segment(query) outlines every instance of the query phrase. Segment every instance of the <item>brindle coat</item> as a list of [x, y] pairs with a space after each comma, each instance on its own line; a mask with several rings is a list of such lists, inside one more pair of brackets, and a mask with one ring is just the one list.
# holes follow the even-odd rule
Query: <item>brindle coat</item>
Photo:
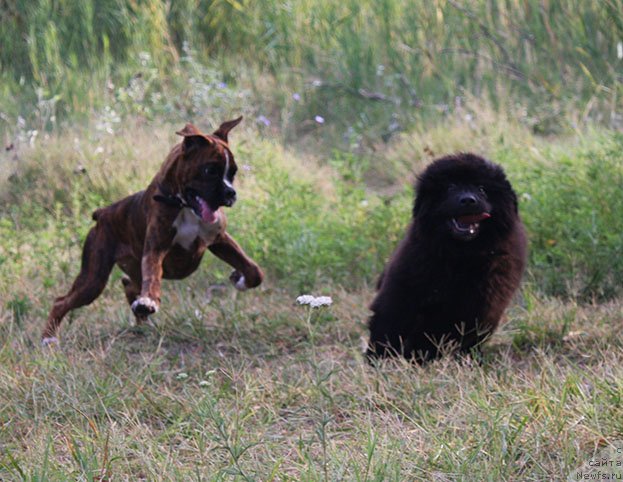
[[[183, 142], [173, 147], [161, 168], [147, 188], [104, 208], [96, 210], [93, 215], [96, 224], [90, 231], [84, 244], [81, 270], [67, 294], [56, 299], [49, 315], [42, 337], [44, 344], [57, 342], [56, 336], [62, 319], [71, 310], [91, 303], [100, 295], [106, 284], [113, 266], [117, 264], [126, 275], [122, 280], [126, 297], [139, 324], [159, 308], [162, 279], [182, 279], [195, 272], [207, 248], [235, 269], [230, 278], [238, 289], [254, 288], [262, 282], [263, 273], [226, 231], [226, 217], [220, 206], [233, 204], [236, 196], [232, 186], [236, 165], [228, 144], [228, 132], [241, 121], [242, 117], [224, 123], [211, 135], [204, 135], [190, 123], [178, 134], [184, 137]], [[213, 210], [214, 222], [205, 222], [195, 210], [199, 197]]]

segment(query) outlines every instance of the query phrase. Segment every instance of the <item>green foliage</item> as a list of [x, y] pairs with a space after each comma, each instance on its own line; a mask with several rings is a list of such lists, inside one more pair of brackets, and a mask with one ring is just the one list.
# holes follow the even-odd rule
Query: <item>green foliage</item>
[[22, 322], [30, 310], [31, 306], [31, 303], [28, 297], [24, 295], [16, 295], [6, 303], [6, 310], [12, 311], [13, 317], [17, 325], [21, 325]]
[[[54, 99], [57, 116], [84, 115], [101, 108], [110, 91], [129, 84], [140, 75], [153, 76], [152, 91], [164, 100], [177, 91], [169, 86], [170, 78], [184, 82], [188, 75], [183, 60], [187, 46], [201, 53], [196, 60], [207, 65], [218, 65], [226, 78], [254, 91], [256, 104], [268, 104], [271, 110], [280, 111], [284, 122], [306, 122], [320, 115], [352, 136], [365, 138], [370, 128], [387, 137], [420, 117], [450, 110], [466, 95], [491, 98], [498, 108], [526, 111], [525, 121], [537, 132], [555, 132], [581, 111], [581, 121], [589, 118], [618, 125], [622, 94], [616, 47], [623, 37], [622, 0], [541, 2], [511, 2], [438, 0], [434, 2], [333, 0], [288, 2], [276, 0], [262, 2], [213, 0], [160, 1], [78, 0], [20, 2], [8, 0], [0, 12], [0, 82], [5, 116], [31, 118], [30, 108]], [[283, 86], [285, 92], [267, 92], [257, 73]], [[146, 72], [141, 59], [147, 54], [153, 63], [155, 76]], [[289, 97], [296, 92], [302, 97], [293, 107]]]
[[550, 295], [572, 297], [584, 301], [609, 299], [621, 294], [623, 282], [623, 198], [620, 194], [623, 188], [623, 135], [613, 134], [608, 136], [599, 136], [587, 145], [575, 151], [549, 150], [542, 159], [522, 159], [520, 152], [513, 152], [500, 157], [511, 166], [512, 176], [521, 197], [521, 211], [530, 236], [530, 274], [538, 289]]
[[385, 204], [375, 195], [364, 191], [360, 185], [351, 187], [346, 185], [336, 189], [333, 184], [338, 180], [328, 168], [322, 171], [323, 178], [316, 178], [296, 167], [278, 162], [270, 151], [262, 148], [260, 156], [246, 155], [253, 170], [257, 191], [253, 194], [262, 200], [248, 205], [243, 199], [231, 217], [236, 220], [232, 227], [233, 233], [240, 232], [249, 250], [257, 255], [274, 275], [295, 290], [304, 291], [329, 282], [356, 285], [363, 281], [371, 281], [380, 271], [385, 260], [397, 242], [398, 229], [405, 224], [404, 202], [396, 202]]
[[[358, 286], [373, 283], [409, 223], [412, 192], [404, 183], [395, 194], [381, 197], [365, 185], [370, 162], [348, 153], [335, 152], [329, 159], [302, 159], [269, 141], [247, 140], [234, 148], [241, 167], [239, 178], [240, 200], [234, 209], [228, 212], [231, 231], [268, 272], [270, 279], [296, 293], [331, 284]], [[520, 209], [530, 238], [530, 260], [527, 278], [537, 292], [585, 301], [611, 299], [621, 294], [623, 283], [623, 224], [621, 220], [623, 179], [623, 135], [605, 132], [588, 136], [579, 146], [563, 150], [554, 145], [533, 151], [512, 147], [495, 147], [491, 157], [504, 166], [520, 198]], [[126, 155], [121, 147], [101, 167], [94, 158], [76, 171], [72, 153], [60, 147], [44, 149], [36, 162], [27, 162], [10, 180], [0, 221], [0, 233], [5, 241], [0, 246], [0, 272], [5, 283], [18, 275], [36, 272], [43, 286], [53, 286], [62, 274], [66, 276], [77, 268], [71, 262], [92, 224], [91, 214], [94, 210], [145, 186], [152, 174], [136, 179], [136, 170], [126, 171], [125, 178], [112, 175], [123, 163]], [[208, 261], [220, 276], [226, 275], [221, 264], [208, 257]], [[155, 150], [162, 159], [170, 146], [163, 145]], [[154, 158], [151, 169], [154, 173], [160, 160]], [[58, 250], [60, 255], [44, 256], [50, 250]], [[19, 302], [12, 311], [19, 320]], [[66, 164], [59, 164], [55, 159], [65, 159]]]

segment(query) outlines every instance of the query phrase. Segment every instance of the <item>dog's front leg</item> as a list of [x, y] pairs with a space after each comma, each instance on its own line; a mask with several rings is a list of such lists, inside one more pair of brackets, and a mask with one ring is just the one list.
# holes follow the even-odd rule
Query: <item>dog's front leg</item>
[[236, 270], [231, 274], [230, 279], [236, 288], [240, 290], [244, 290], [259, 286], [263, 280], [264, 274], [257, 264], [250, 258], [246, 254], [234, 239], [228, 233], [224, 232], [217, 237], [214, 243], [208, 247], [211, 252], [234, 268]]
[[163, 273], [163, 261], [168, 252], [165, 243], [161, 242], [157, 239], [150, 239], [148, 234], [145, 244], [141, 264], [141, 275], [142, 279], [141, 292], [131, 306], [133, 312], [137, 318], [143, 318], [157, 312], [160, 304], [161, 284]]

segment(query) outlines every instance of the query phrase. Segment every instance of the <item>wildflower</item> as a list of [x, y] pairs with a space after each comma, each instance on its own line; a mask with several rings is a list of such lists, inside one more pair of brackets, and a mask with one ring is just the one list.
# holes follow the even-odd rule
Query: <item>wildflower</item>
[[292, 99], [297, 102], [301, 100], [301, 97], [299, 93], [293, 93], [292, 95]]
[[300, 304], [302, 305], [306, 305], [311, 303], [311, 301], [315, 299], [314, 296], [310, 295], [302, 295], [298, 297], [297, 297], [296, 301]]
[[144, 66], [147, 66], [148, 64], [151, 60], [151, 56], [148, 52], [144, 51], [138, 53], [138, 55], [140, 63]]
[[315, 298], [310, 304], [311, 307], [315, 307], [328, 306], [332, 304], [332, 298], [328, 296], [322, 296]]
[[257, 117], [256, 121], [259, 123], [263, 124], [268, 127], [269, 125], [270, 127], [271, 123], [269, 119], [265, 116], [263, 115], [261, 115]]
[[315, 118], [314, 118], [317, 123], [322, 124], [326, 121], [325, 120], [324, 117], [320, 116], [321, 115], [316, 115]]
[[199, 386], [204, 387], [209, 386], [210, 384], [210, 382], [206, 380], [202, 380], [199, 382]]
[[184, 380], [188, 378], [188, 374], [184, 372], [180, 372], [182, 373], [177, 374], [176, 379], [179, 380]]
[[308, 305], [313, 308], [324, 306], [328, 306], [332, 304], [332, 298], [328, 296], [315, 297], [311, 295], [300, 295], [296, 300], [299, 304], [304, 305]]

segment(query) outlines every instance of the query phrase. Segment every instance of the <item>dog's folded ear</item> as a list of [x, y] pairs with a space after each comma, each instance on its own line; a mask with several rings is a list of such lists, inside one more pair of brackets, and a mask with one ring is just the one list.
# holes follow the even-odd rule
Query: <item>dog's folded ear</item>
[[184, 137], [199, 136], [203, 136], [203, 135], [199, 130], [197, 127], [190, 123], [187, 123], [184, 127], [184, 128], [179, 131], [176, 132], [176, 134]]
[[228, 121], [222, 123], [219, 127], [213, 134], [214, 136], [219, 138], [228, 143], [228, 135], [229, 131], [239, 124], [243, 120], [243, 116], [238, 117], [238, 118]]
[[176, 132], [176, 134], [184, 137], [183, 146], [183, 152], [187, 153], [197, 147], [204, 146], [208, 144], [211, 144], [215, 141], [211, 141], [207, 136], [200, 132], [198, 128], [192, 124], [188, 122], [182, 130]]

